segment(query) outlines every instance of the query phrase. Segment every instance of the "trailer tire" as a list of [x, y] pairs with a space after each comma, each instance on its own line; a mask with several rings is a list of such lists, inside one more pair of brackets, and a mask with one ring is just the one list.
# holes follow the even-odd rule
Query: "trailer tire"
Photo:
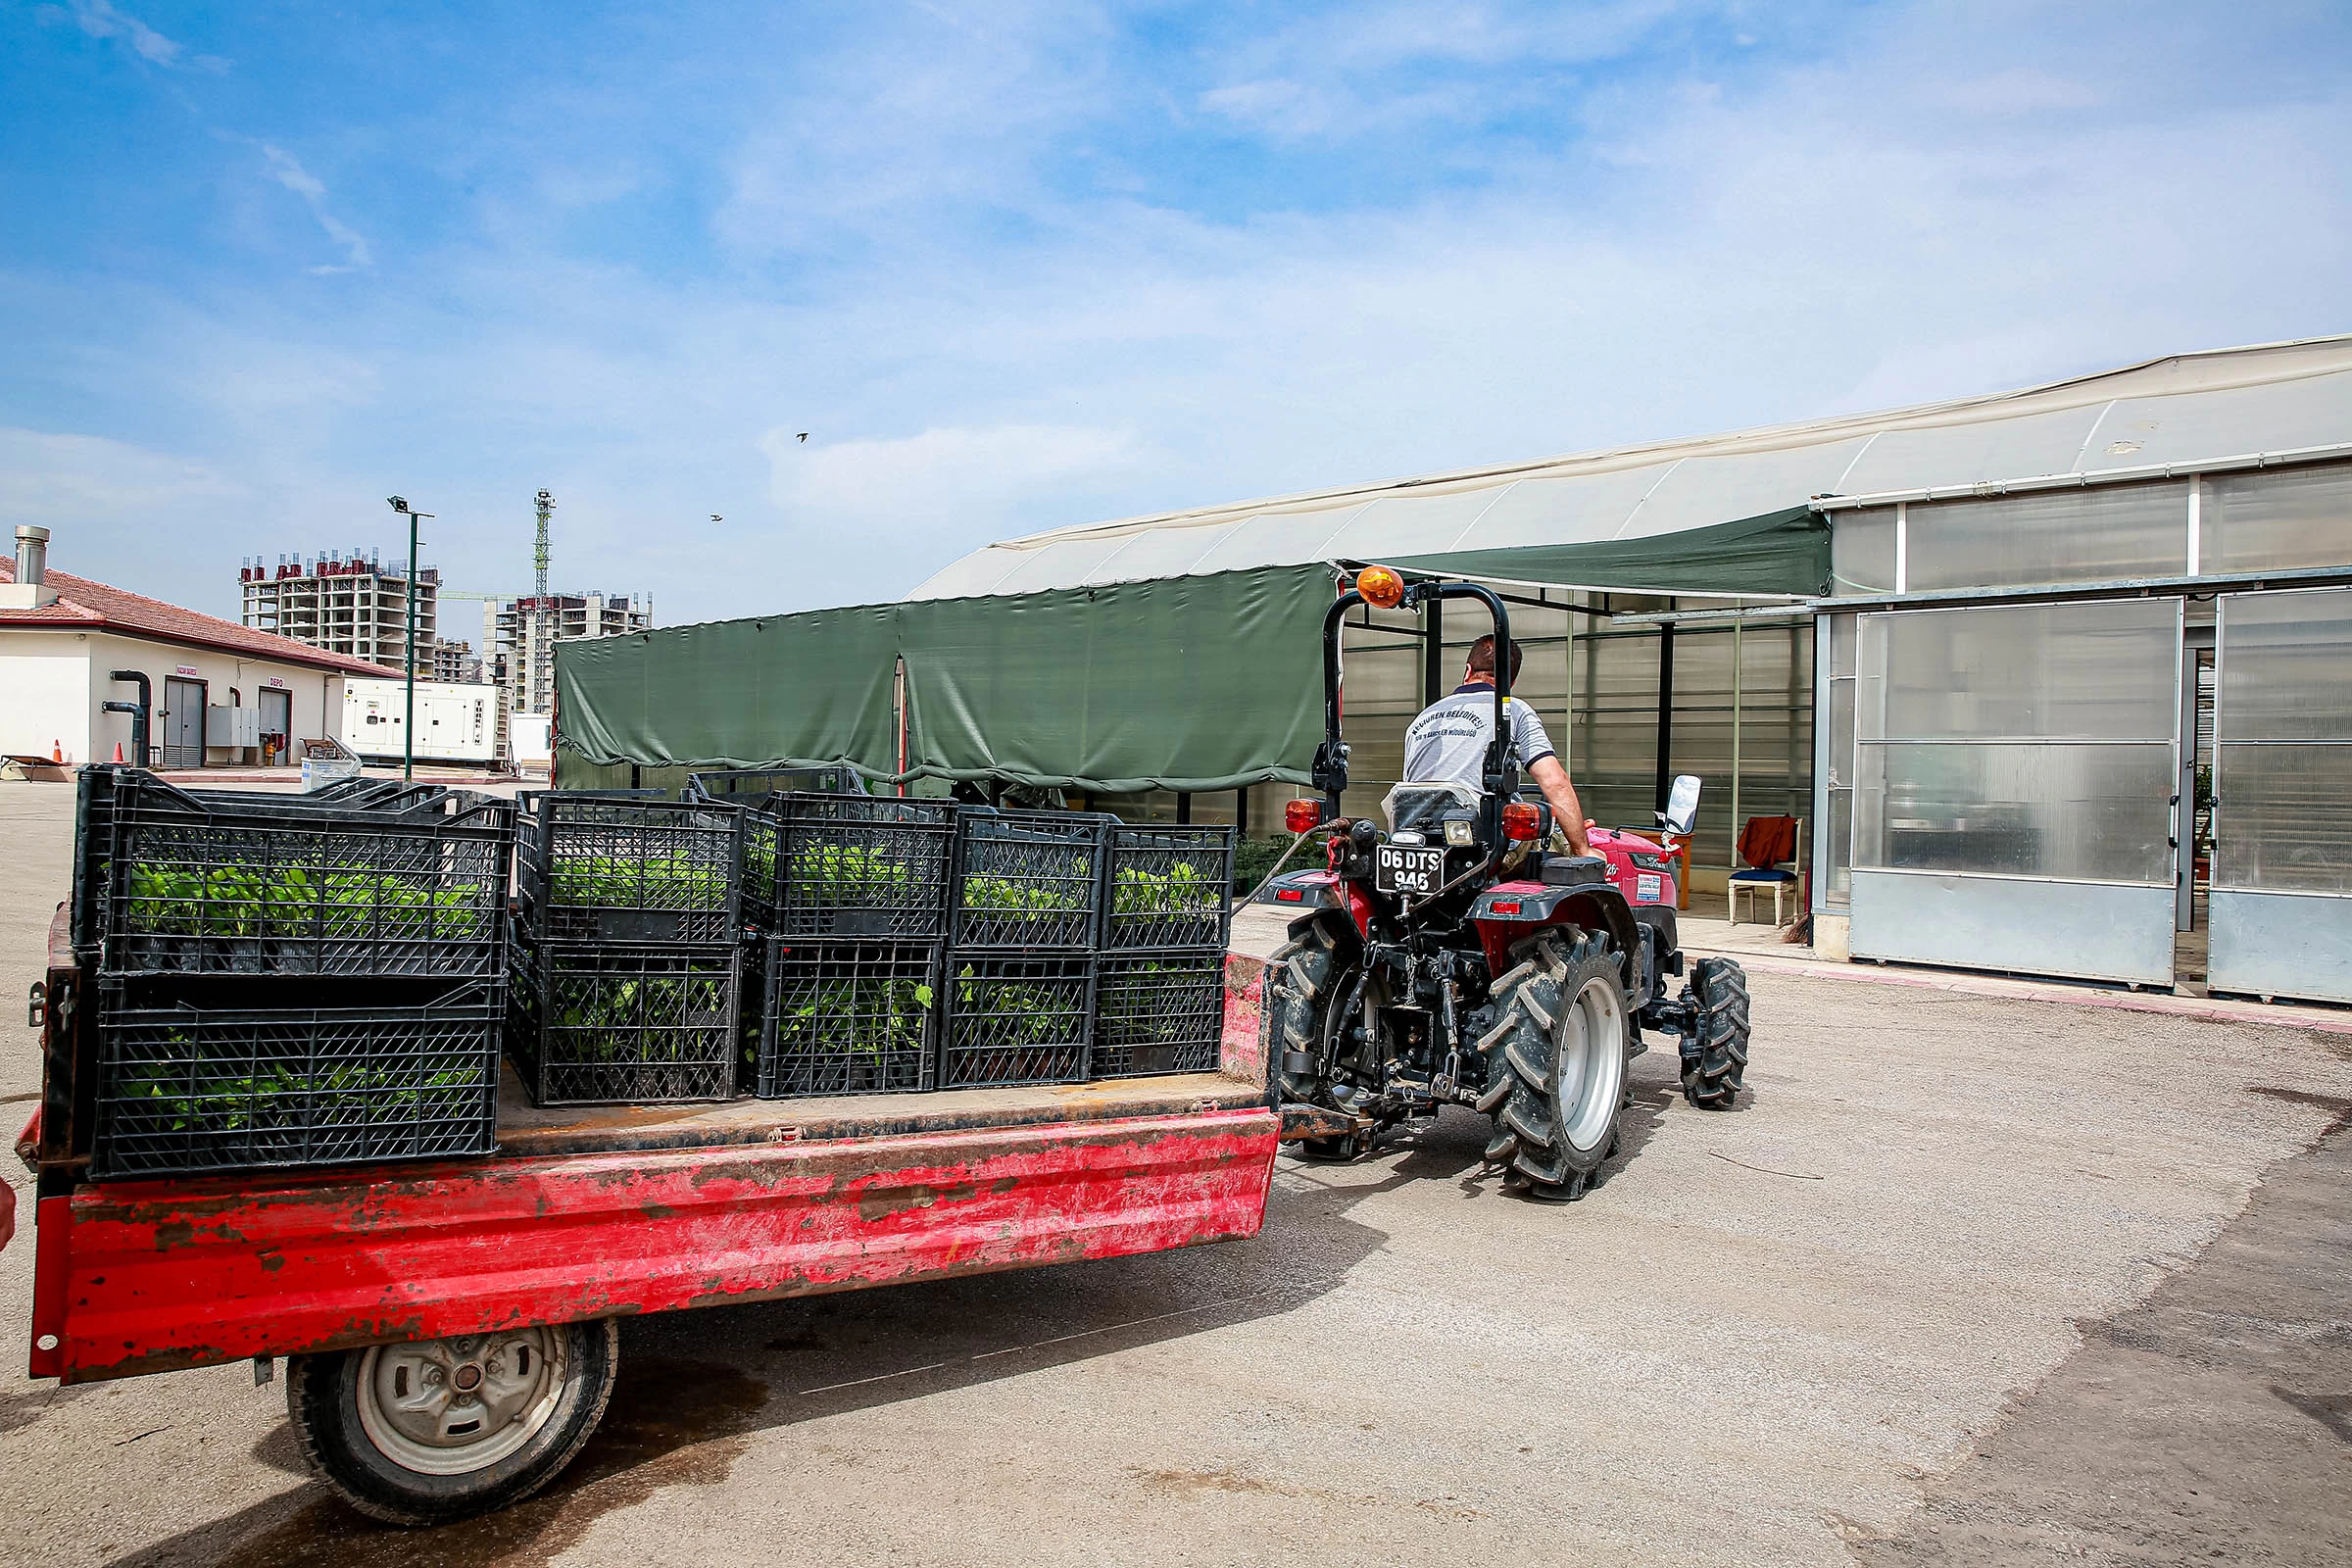
[[1688, 1004], [1693, 1033], [1685, 1043], [1682, 1066], [1682, 1082], [1687, 1101], [1697, 1109], [1732, 1110], [1742, 1084], [1749, 1044], [1749, 1002], [1744, 971], [1736, 960], [1713, 956], [1699, 959], [1692, 965]]
[[307, 1463], [347, 1503], [371, 1518], [399, 1526], [434, 1525], [505, 1507], [533, 1494], [574, 1459], [604, 1415], [616, 1378], [618, 1323], [604, 1320], [292, 1357], [287, 1376], [288, 1413]]
[[1620, 956], [1606, 932], [1564, 927], [1547, 930], [1511, 948], [1512, 968], [1491, 988], [1497, 1022], [1479, 1043], [1488, 1059], [1487, 1090], [1478, 1104], [1495, 1119], [1485, 1159], [1503, 1172], [1505, 1188], [1543, 1201], [1573, 1201], [1602, 1182], [1602, 1164], [1618, 1151], [1618, 1122], [1623, 1108], [1631, 1030], [1625, 1004]]

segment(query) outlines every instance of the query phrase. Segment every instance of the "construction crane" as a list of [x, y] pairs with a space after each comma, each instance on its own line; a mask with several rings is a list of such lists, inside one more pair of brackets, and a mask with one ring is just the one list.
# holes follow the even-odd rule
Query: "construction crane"
[[543, 599], [548, 596], [550, 557], [550, 530], [551, 514], [557, 503], [549, 490], [543, 488], [536, 492], [536, 519], [537, 523], [534, 556], [536, 595]]

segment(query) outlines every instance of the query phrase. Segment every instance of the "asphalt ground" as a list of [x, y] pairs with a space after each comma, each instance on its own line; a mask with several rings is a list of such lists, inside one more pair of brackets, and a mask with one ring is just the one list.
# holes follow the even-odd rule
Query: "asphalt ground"
[[[1478, 1169], [1482, 1120], [1455, 1112], [1343, 1168], [1282, 1160], [1261, 1237], [1199, 1250], [624, 1322], [622, 1381], [600, 1436], [548, 1494], [501, 1516], [428, 1533], [386, 1532], [355, 1517], [302, 1473], [275, 1386], [237, 1365], [81, 1387], [0, 1383], [0, 1561], [48, 1564], [705, 1564], [717, 1560], [909, 1565], [1511, 1563], [2316, 1563], [2352, 1561], [2352, 1039], [2334, 1034], [1774, 972], [1756, 975], [1751, 1091], [1731, 1115], [1688, 1108], [1662, 1052], [1638, 1059], [1623, 1154], [1593, 1196], [1556, 1208], [1507, 1199]], [[22, 997], [68, 876], [69, 788], [0, 784], [0, 988]], [[0, 1324], [28, 1322], [30, 1232], [0, 1254]], [[0, 1097], [28, 1109], [37, 1072], [28, 1032], [0, 1052]]]

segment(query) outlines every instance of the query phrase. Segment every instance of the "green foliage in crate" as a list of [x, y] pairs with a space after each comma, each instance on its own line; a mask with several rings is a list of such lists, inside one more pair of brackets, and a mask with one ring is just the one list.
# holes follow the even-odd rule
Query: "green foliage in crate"
[[984, 975], [968, 964], [959, 967], [956, 982], [957, 1010], [964, 1018], [983, 1013], [991, 1019], [986, 1044], [992, 1047], [1062, 1046], [1071, 1043], [1084, 1033], [1082, 993], [1067, 985]]
[[[128, 870], [126, 929], [142, 934], [244, 938], [364, 934], [387, 912], [416, 911], [434, 918], [412, 923], [445, 931], [482, 924], [488, 909], [487, 888], [477, 882], [435, 886], [398, 873], [298, 866], [185, 868], [133, 861]], [[393, 920], [395, 928], [413, 922]]]
[[551, 868], [550, 900], [556, 906], [626, 908], [688, 909], [723, 906], [727, 897], [730, 870], [724, 863], [698, 858], [688, 854], [670, 854], [628, 859], [612, 858], [561, 860]]
[[1085, 909], [1089, 905], [1090, 891], [1083, 865], [1074, 871], [1070, 880], [1040, 881], [1021, 878], [987, 876], [967, 876], [962, 884], [961, 907], [998, 913], [1054, 912]]
[[125, 1114], [136, 1118], [139, 1133], [233, 1133], [254, 1130], [294, 1130], [331, 1125], [336, 1120], [318, 1097], [351, 1096], [364, 1100], [370, 1124], [398, 1124], [411, 1119], [435, 1091], [482, 1089], [488, 1081], [484, 1068], [449, 1067], [419, 1080], [386, 1088], [381, 1073], [357, 1062], [315, 1064], [259, 1061], [242, 1041], [217, 1057], [205, 1055], [203, 1044], [183, 1030], [167, 1033], [162, 1047], [186, 1054], [179, 1058], [126, 1063], [117, 1069], [113, 1089]]
[[889, 1053], [920, 1052], [924, 1047], [926, 1023], [937, 999], [933, 986], [915, 980], [879, 975], [830, 978], [780, 1004], [776, 1021], [776, 1051], [786, 1054], [862, 1055], [878, 1058]]
[[[1141, 866], [1123, 866], [1118, 870], [1113, 896], [1113, 914], [1129, 915], [1193, 913], [1206, 907], [1213, 908], [1225, 894], [1213, 871], [1180, 858], [1158, 873]], [[1212, 868], [1223, 860], [1219, 853], [1207, 862]]]
[[677, 1059], [700, 1060], [710, 1054], [709, 1031], [733, 1031], [729, 977], [722, 971], [623, 977], [558, 973], [551, 980], [547, 1028], [564, 1034], [564, 1058], [567, 1064], [635, 1063]]
[[1188, 1043], [1199, 1022], [1184, 1006], [1170, 1006], [1172, 988], [1183, 985], [1221, 984], [1221, 976], [1205, 974], [1199, 959], [1167, 962], [1146, 959], [1120, 963], [1098, 980], [1097, 1007], [1102, 1036], [1123, 1046], [1143, 1047]]

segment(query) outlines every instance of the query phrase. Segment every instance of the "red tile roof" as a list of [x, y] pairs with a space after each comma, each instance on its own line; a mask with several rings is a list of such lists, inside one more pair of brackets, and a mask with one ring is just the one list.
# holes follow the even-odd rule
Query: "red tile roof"
[[[54, 569], [47, 572], [46, 583], [60, 595], [56, 601], [37, 610], [0, 609], [0, 627], [30, 629], [102, 629], [242, 656], [299, 664], [364, 677], [400, 678], [398, 670], [321, 649]], [[0, 555], [0, 582], [14, 581], [14, 560]]]

